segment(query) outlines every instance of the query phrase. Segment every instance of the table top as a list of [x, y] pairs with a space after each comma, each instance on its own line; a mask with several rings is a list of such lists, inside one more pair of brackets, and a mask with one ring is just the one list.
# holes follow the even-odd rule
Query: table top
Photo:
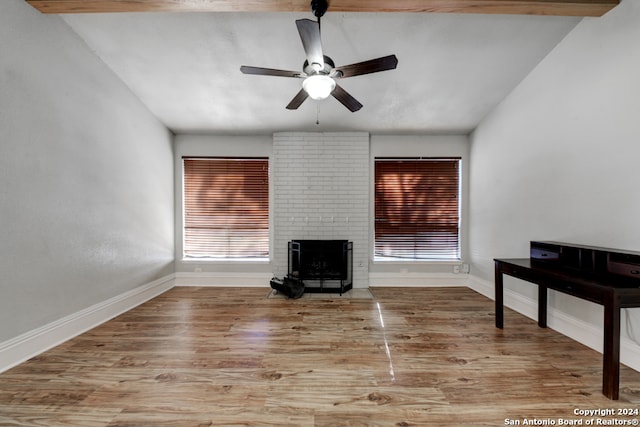
[[611, 273], [606, 274], [590, 271], [586, 271], [575, 268], [560, 266], [548, 261], [533, 260], [529, 258], [496, 258], [494, 261], [502, 264], [509, 265], [536, 273], [547, 275], [555, 279], [570, 281], [577, 284], [624, 290], [638, 290], [640, 293], [640, 280], [631, 278], [624, 276]]

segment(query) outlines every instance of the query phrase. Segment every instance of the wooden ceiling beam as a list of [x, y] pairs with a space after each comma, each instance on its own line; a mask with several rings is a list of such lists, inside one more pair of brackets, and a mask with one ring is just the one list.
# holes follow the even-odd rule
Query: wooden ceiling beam
[[[330, 12], [419, 12], [444, 13], [513, 14], [548, 15], [567, 16], [601, 16], [619, 4], [619, 0], [366, 0], [330, 0]], [[310, 0], [304, 0], [25, 0], [42, 13], [52, 14], [75, 13], [159, 12], [310, 12]]]

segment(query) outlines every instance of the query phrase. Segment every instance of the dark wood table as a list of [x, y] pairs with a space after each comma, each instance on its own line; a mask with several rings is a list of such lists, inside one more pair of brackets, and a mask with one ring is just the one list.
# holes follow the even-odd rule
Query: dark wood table
[[604, 306], [603, 382], [602, 390], [604, 395], [613, 400], [617, 400], [619, 396], [620, 348], [620, 308], [640, 307], [640, 288], [637, 281], [628, 280], [624, 277], [601, 276], [591, 275], [567, 268], [558, 268], [543, 262], [537, 262], [528, 258], [521, 259], [495, 259], [495, 287], [496, 327], [502, 329], [504, 325], [503, 301], [503, 275], [509, 275], [538, 285], [538, 326], [547, 328], [547, 289], [551, 289], [599, 304]]

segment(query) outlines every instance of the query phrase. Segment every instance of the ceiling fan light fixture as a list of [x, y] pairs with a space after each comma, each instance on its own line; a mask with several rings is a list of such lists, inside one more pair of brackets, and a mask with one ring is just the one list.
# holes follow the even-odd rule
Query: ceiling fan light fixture
[[308, 77], [301, 83], [304, 89], [311, 98], [315, 100], [322, 100], [328, 98], [336, 87], [336, 83], [333, 78], [323, 74], [316, 74]]

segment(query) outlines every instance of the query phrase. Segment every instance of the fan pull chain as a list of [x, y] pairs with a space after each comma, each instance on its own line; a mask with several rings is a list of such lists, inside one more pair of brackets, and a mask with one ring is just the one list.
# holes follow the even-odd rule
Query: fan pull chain
[[320, 105], [321, 104], [317, 103], [317, 112], [316, 125], [320, 126], [318, 125], [320, 124], [319, 121], [319, 115]]

